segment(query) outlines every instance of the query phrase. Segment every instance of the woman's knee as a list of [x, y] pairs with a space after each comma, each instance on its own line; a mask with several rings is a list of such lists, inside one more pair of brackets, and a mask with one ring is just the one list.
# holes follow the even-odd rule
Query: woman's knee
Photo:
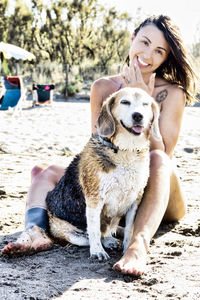
[[49, 183], [56, 184], [62, 175], [62, 172], [59, 170], [62, 168], [59, 168], [53, 165], [49, 166], [43, 165], [41, 166], [36, 166], [32, 169], [31, 173], [32, 177], [32, 182], [36, 183], [39, 182], [43, 184], [45, 182]]
[[151, 169], [154, 168], [166, 167], [167, 169], [171, 169], [171, 161], [167, 154], [160, 150], [154, 150], [150, 152], [150, 165]]
[[33, 179], [43, 172], [48, 166], [44, 165], [36, 165], [36, 167], [35, 165], [31, 171], [31, 178]]

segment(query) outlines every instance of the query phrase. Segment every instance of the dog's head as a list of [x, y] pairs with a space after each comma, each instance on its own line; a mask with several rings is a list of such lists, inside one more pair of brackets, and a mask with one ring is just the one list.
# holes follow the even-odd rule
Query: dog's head
[[127, 132], [130, 139], [130, 134], [135, 137], [143, 137], [148, 140], [150, 134], [150, 130], [152, 127], [152, 133], [154, 137], [158, 140], [162, 140], [159, 129], [158, 121], [159, 113], [159, 109], [157, 104], [153, 98], [147, 94], [144, 90], [137, 88], [125, 88], [116, 92], [109, 97], [104, 103], [101, 110], [99, 117], [97, 121], [97, 130], [100, 135], [104, 137], [111, 138], [116, 140], [118, 135], [121, 134], [127, 137]]

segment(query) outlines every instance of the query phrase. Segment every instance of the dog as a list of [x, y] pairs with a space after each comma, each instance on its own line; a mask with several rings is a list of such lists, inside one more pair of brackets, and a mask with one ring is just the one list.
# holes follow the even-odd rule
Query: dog
[[125, 223], [123, 243], [123, 253], [128, 248], [133, 230], [134, 218], [149, 176], [150, 153], [150, 136], [151, 132], [157, 140], [161, 140], [158, 122], [159, 114], [158, 106], [152, 97], [147, 94], [144, 90], [137, 88], [124, 88], [112, 94], [103, 104], [97, 122], [97, 133], [92, 135], [82, 152], [76, 156], [66, 169], [64, 175], [53, 190], [48, 193], [46, 200], [49, 217], [49, 226], [51, 235], [58, 239], [64, 240], [79, 246], [90, 246], [90, 257], [102, 260], [106, 260], [110, 257], [105, 250], [105, 248], [113, 249], [119, 247], [119, 241], [115, 236], [120, 219], [125, 215]]

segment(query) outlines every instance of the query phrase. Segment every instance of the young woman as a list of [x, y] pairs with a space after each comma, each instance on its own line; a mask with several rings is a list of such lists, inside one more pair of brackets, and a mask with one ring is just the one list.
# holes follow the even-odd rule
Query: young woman
[[[123, 257], [114, 265], [114, 269], [130, 274], [141, 275], [145, 269], [147, 253], [149, 249], [150, 241], [163, 219], [170, 222], [179, 220], [185, 215], [186, 205], [181, 189], [180, 184], [172, 158], [179, 134], [185, 105], [192, 103], [195, 92], [195, 75], [190, 63], [178, 29], [167, 16], [160, 16], [146, 19], [133, 33], [125, 71], [118, 75], [100, 79], [94, 82], [91, 89], [91, 107], [92, 133], [96, 131], [95, 124], [103, 102], [112, 93], [123, 87], [139, 87], [145, 90], [155, 98], [160, 108], [160, 117], [159, 124], [163, 142], [158, 142], [151, 138], [150, 169], [150, 177], [135, 219], [134, 231], [130, 245]], [[26, 229], [15, 243], [9, 243], [2, 251], [2, 255], [15, 256], [45, 250], [51, 248], [51, 242], [45, 233], [48, 223], [45, 200], [47, 192], [54, 188], [56, 184], [64, 173], [64, 169], [56, 166], [37, 166], [32, 171], [32, 184], [28, 194], [26, 218]]]

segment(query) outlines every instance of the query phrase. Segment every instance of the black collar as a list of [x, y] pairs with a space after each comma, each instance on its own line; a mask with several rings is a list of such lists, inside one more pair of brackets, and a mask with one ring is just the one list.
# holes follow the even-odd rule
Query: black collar
[[[107, 138], [101, 136], [97, 134], [92, 134], [92, 136], [96, 138], [104, 145], [114, 150], [114, 154], [115, 153], [119, 152], [117, 151], [120, 150], [118, 146], [116, 146]], [[135, 149], [135, 151], [137, 154], [142, 153], [146, 153], [144, 152], [149, 151], [149, 150], [148, 146], [147, 148], [141, 150], [137, 149]], [[126, 151], [125, 149], [124, 151]]]
[[117, 153], [119, 149], [120, 148], [116, 146], [107, 138], [103, 137], [99, 135], [96, 135], [99, 141], [104, 145], [114, 150], [114, 153]]

